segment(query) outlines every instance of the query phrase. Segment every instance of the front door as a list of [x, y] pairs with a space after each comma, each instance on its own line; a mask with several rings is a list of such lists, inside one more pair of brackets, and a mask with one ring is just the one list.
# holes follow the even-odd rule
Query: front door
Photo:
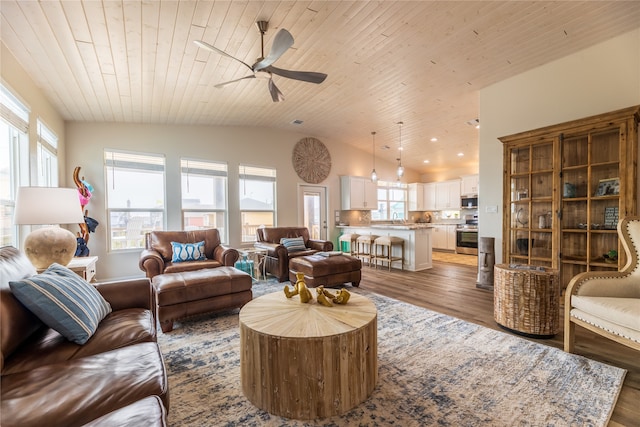
[[327, 240], [327, 210], [326, 187], [316, 186], [300, 185], [298, 193], [299, 207], [298, 212], [298, 222], [309, 229], [310, 238], [323, 240]]

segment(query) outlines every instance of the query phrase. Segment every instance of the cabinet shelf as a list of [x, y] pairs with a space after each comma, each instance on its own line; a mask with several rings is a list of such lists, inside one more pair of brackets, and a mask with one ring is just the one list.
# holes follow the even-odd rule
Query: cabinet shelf
[[[507, 207], [503, 214], [503, 253], [505, 261], [548, 266], [559, 269], [561, 280], [564, 287], [577, 274], [588, 271], [614, 270], [626, 264], [626, 256], [613, 225], [618, 215], [635, 215], [638, 195], [637, 170], [640, 106], [634, 107], [499, 138], [504, 145], [503, 205]], [[618, 250], [618, 263], [606, 263], [602, 255], [611, 250]], [[613, 178], [619, 178], [615, 194], [596, 196], [600, 188], [611, 191]], [[544, 224], [542, 215], [546, 216], [546, 227], [538, 227]]]

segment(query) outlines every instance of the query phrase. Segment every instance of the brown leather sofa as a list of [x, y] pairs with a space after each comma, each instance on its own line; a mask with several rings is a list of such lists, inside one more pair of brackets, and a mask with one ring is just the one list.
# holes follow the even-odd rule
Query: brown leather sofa
[[[224, 266], [233, 266], [240, 256], [237, 250], [221, 245], [219, 231], [215, 229], [208, 229], [204, 230], [184, 231], [158, 231], [150, 232], [145, 235], [145, 248], [142, 252], [139, 261], [139, 268], [151, 279], [157, 275], [167, 273], [177, 273]], [[188, 243], [195, 243], [205, 241], [205, 260], [172, 263], [172, 249], [171, 242]]]
[[117, 419], [129, 419], [136, 407], [136, 403], [151, 396], [159, 396], [144, 403], [151, 416], [144, 425], [164, 425], [164, 413], [169, 407], [167, 375], [162, 355], [156, 341], [156, 319], [154, 313], [154, 295], [148, 278], [95, 284], [99, 292], [110, 304], [113, 310], [100, 323], [94, 335], [83, 345], [73, 343], [45, 325], [13, 296], [8, 282], [30, 276], [34, 272], [25, 257], [21, 263], [22, 254], [12, 247], [1, 247], [0, 252], [0, 423], [3, 427], [22, 426], [74, 427], [84, 425], [109, 414]]
[[[272, 228], [261, 228], [257, 229], [257, 240], [254, 247], [267, 251], [263, 261], [264, 263], [264, 271], [277, 277], [280, 283], [289, 279], [289, 259], [295, 257], [310, 255], [320, 251], [329, 251], [333, 250], [333, 243], [329, 241], [310, 239], [309, 232], [306, 227], [276, 227]], [[290, 252], [280, 243], [282, 238], [293, 238], [295, 237], [303, 237], [305, 244], [306, 250]]]

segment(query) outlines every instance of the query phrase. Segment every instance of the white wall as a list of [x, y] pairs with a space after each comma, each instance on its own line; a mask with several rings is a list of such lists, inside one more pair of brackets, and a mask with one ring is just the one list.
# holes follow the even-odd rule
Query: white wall
[[6, 47], [4, 43], [0, 42], [0, 73], [2, 81], [30, 110], [29, 140], [30, 144], [30, 174], [33, 185], [37, 184], [37, 159], [36, 154], [37, 132], [36, 122], [39, 117], [59, 138], [58, 156], [59, 164], [59, 183], [61, 187], [74, 185], [70, 175], [65, 174], [65, 145], [64, 141], [65, 125], [63, 118], [44, 95]]
[[[113, 253], [107, 252], [107, 242], [105, 204], [103, 154], [105, 148], [162, 154], [166, 156], [166, 187], [168, 215], [168, 229], [174, 230], [181, 229], [179, 159], [183, 157], [225, 161], [229, 169], [229, 213], [230, 247], [240, 247], [240, 236], [241, 228], [239, 210], [238, 165], [242, 163], [258, 166], [273, 167], [277, 168], [277, 224], [281, 226], [297, 225], [298, 212], [297, 193], [298, 185], [305, 184], [294, 171], [291, 159], [292, 150], [296, 142], [311, 135], [264, 128], [245, 128], [202, 126], [174, 126], [108, 123], [87, 123], [73, 122], [67, 124], [68, 173], [72, 173], [74, 166], [81, 166], [81, 174], [94, 188], [93, 196], [87, 207], [90, 215], [102, 224], [90, 235], [89, 246], [92, 255], [99, 256], [97, 279], [143, 276], [138, 267], [139, 250]], [[332, 157], [332, 167], [329, 177], [319, 184], [328, 188], [330, 237], [335, 243], [338, 233], [333, 226], [333, 211], [340, 209], [339, 175], [368, 176], [372, 166], [371, 154], [356, 150], [351, 146], [320, 138], [327, 147]], [[376, 167], [383, 180], [385, 176], [394, 177], [396, 164], [376, 162]], [[407, 180], [417, 180], [418, 176], [408, 171]]]
[[[611, 111], [640, 104], [640, 29], [628, 33], [501, 82], [480, 91], [480, 152], [479, 237], [495, 237], [496, 263], [502, 262], [502, 217], [503, 149], [502, 144], [497, 138], [503, 136]], [[498, 213], [487, 213], [487, 207], [498, 206]]]

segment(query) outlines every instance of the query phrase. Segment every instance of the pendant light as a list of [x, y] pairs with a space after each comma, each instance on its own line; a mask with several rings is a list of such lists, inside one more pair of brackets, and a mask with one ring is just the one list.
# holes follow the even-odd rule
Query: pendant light
[[373, 168], [371, 174], [371, 180], [372, 182], [376, 182], [378, 178], [375, 168], [375, 136], [376, 132], [372, 130], [371, 135], [372, 133], [372, 152]]
[[398, 178], [401, 178], [404, 174], [404, 168], [402, 165], [401, 160], [403, 147], [402, 146], [402, 135], [401, 131], [403, 123], [404, 122], [398, 122], [399, 128], [399, 156], [398, 161], [399, 161], [397, 170], [397, 174]]

